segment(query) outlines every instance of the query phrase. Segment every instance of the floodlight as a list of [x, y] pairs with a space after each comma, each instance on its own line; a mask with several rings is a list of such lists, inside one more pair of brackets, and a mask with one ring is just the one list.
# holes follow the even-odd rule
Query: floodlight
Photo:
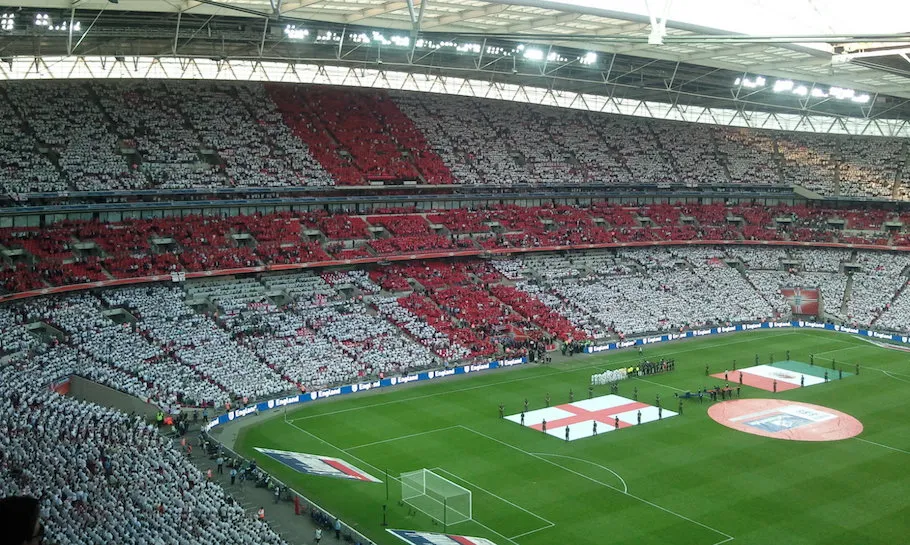
[[309, 36], [309, 30], [301, 28], [297, 28], [296, 25], [289, 25], [291, 24], [285, 26], [284, 32], [285, 36], [291, 39], [296, 39], [298, 40], [303, 39]]
[[808, 95], [809, 91], [807, 87], [803, 85], [801, 85], [793, 89], [793, 93], [799, 96], [804, 96]]
[[766, 83], [765, 77], [759, 76], [755, 79], [755, 82], [756, 86], [764, 86]]
[[736, 78], [734, 82], [734, 85], [739, 86], [741, 84], [742, 80], [741, 78]]
[[588, 52], [583, 56], [579, 58], [579, 62], [583, 65], [591, 65], [597, 63], [597, 54], [593, 52]]
[[532, 60], [539, 61], [544, 59], [544, 54], [542, 50], [531, 48], [529, 48], [524, 50], [523, 56], [527, 59]]
[[870, 96], [867, 94], [863, 94], [861, 95], [856, 95], [851, 98], [852, 101], [858, 103], [865, 104], [863, 103], [868, 103], [870, 100]]
[[814, 87], [811, 91], [811, 95], [816, 98], [824, 98], [828, 96], [828, 94], [820, 88]]
[[839, 99], [845, 100], [851, 98], [855, 95], [855, 91], [851, 89], [842, 88], [838, 87], [831, 87], [829, 90], [829, 94]]
[[791, 80], [777, 80], [773, 87], [773, 92], [780, 92], [791, 91], [794, 86], [794, 82]]

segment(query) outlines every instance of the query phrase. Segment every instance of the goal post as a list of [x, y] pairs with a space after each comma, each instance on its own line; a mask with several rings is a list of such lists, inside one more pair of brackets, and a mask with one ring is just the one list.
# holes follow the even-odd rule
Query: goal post
[[439, 475], [428, 469], [423, 469], [400, 474], [400, 479], [402, 490], [402, 501], [408, 505], [424, 513], [439, 522], [448, 525], [472, 520], [472, 498], [471, 491]]

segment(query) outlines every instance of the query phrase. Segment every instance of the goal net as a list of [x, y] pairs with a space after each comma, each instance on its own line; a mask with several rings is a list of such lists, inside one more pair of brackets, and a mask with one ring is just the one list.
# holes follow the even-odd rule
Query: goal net
[[423, 469], [400, 474], [403, 502], [444, 524], [454, 524], [467, 521], [472, 519], [472, 500], [471, 491], [458, 485], [427, 469]]

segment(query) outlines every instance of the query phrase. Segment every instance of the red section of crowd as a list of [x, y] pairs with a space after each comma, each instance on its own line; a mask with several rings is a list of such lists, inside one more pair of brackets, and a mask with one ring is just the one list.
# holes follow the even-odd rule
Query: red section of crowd
[[[814, 242], [910, 246], [910, 236], [895, 224], [891, 233], [885, 224], [892, 221], [910, 225], [910, 218], [883, 211], [817, 209], [799, 206], [661, 204], [638, 207], [598, 203], [585, 207], [556, 206], [526, 207], [504, 205], [478, 210], [442, 210], [419, 214], [411, 208], [377, 210], [368, 217], [319, 211], [228, 217], [195, 216], [126, 221], [115, 224], [92, 221], [63, 221], [47, 227], [0, 228], [0, 245], [6, 252], [7, 264], [0, 269], [0, 284], [10, 292], [104, 280], [166, 274], [175, 271], [191, 272], [266, 265], [292, 264], [390, 256], [407, 256], [429, 251], [490, 250], [636, 242], [716, 240]], [[443, 284], [455, 284], [459, 281], [444, 277]], [[432, 287], [437, 287], [433, 278], [424, 278]], [[370, 226], [383, 229], [372, 234]]]
[[266, 88], [281, 112], [285, 122], [298, 137], [307, 144], [310, 152], [335, 179], [339, 185], [365, 185], [373, 181], [391, 182], [410, 181], [433, 184], [451, 184], [455, 181], [443, 160], [429, 147], [424, 136], [407, 116], [385, 94], [347, 89], [273, 85]]

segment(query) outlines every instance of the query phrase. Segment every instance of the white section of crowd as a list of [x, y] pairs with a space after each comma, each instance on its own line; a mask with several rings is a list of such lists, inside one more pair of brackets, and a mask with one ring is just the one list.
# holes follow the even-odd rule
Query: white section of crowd
[[246, 514], [238, 504], [229, 503], [221, 487], [208, 481], [175, 447], [172, 442], [143, 422], [116, 411], [56, 394], [46, 387], [49, 382], [69, 372], [67, 360], [49, 354], [38, 358], [20, 358], [0, 367], [0, 469], [8, 478], [0, 479], [0, 497], [11, 495], [30, 495], [41, 499], [41, 517], [44, 522], [47, 542], [69, 545], [116, 543], [127, 545], [158, 545], [202, 543], [247, 543], [255, 545], [279, 545], [285, 543], [267, 525]]

